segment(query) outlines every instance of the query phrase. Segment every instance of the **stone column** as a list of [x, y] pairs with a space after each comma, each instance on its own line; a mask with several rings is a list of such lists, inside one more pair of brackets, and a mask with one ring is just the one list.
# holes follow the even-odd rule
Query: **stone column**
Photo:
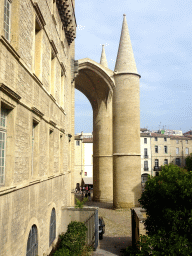
[[113, 173], [112, 144], [112, 98], [107, 103], [102, 99], [99, 104], [99, 108], [93, 110], [93, 167], [93, 200], [103, 202], [113, 202]]

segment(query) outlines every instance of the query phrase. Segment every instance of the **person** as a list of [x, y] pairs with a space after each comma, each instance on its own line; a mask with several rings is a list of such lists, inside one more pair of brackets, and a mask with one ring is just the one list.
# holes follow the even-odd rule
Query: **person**
[[89, 201], [91, 201], [91, 194], [89, 189], [88, 194]]
[[80, 195], [82, 192], [82, 187], [80, 185]]
[[87, 198], [88, 194], [87, 195], [87, 190], [85, 193], [85, 197]]

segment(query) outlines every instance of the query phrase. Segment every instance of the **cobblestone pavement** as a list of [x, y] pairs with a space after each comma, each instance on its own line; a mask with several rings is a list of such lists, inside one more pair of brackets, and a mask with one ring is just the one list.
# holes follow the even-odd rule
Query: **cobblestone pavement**
[[107, 203], [95, 202], [91, 201], [86, 203], [85, 205], [99, 207], [99, 216], [103, 216], [105, 223], [105, 233], [103, 237], [103, 240], [99, 240], [99, 245], [98, 249], [94, 252], [93, 251], [93, 256], [118, 255], [123, 255], [123, 252], [127, 246], [131, 245], [131, 211], [130, 209], [124, 210], [113, 210], [113, 206], [112, 203]]

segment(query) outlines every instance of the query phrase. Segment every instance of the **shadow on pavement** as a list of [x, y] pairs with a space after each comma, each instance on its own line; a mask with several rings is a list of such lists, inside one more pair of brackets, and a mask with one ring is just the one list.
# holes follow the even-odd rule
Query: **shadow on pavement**
[[132, 245], [131, 238], [132, 237], [106, 237], [104, 236], [103, 240], [100, 240], [100, 247], [99, 249], [115, 255], [123, 255], [123, 253], [128, 246]]

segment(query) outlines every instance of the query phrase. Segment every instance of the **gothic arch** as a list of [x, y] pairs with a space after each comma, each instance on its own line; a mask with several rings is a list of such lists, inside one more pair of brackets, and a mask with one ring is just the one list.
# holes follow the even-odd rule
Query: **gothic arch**
[[112, 132], [112, 100], [113, 90], [115, 86], [114, 81], [113, 75], [113, 71], [90, 59], [86, 58], [78, 61], [79, 63], [78, 75], [75, 79], [75, 88], [82, 92], [89, 100], [92, 106], [93, 112], [93, 188], [94, 188], [93, 192], [94, 200], [103, 201], [112, 201], [113, 197], [113, 160], [112, 155], [113, 155]]

